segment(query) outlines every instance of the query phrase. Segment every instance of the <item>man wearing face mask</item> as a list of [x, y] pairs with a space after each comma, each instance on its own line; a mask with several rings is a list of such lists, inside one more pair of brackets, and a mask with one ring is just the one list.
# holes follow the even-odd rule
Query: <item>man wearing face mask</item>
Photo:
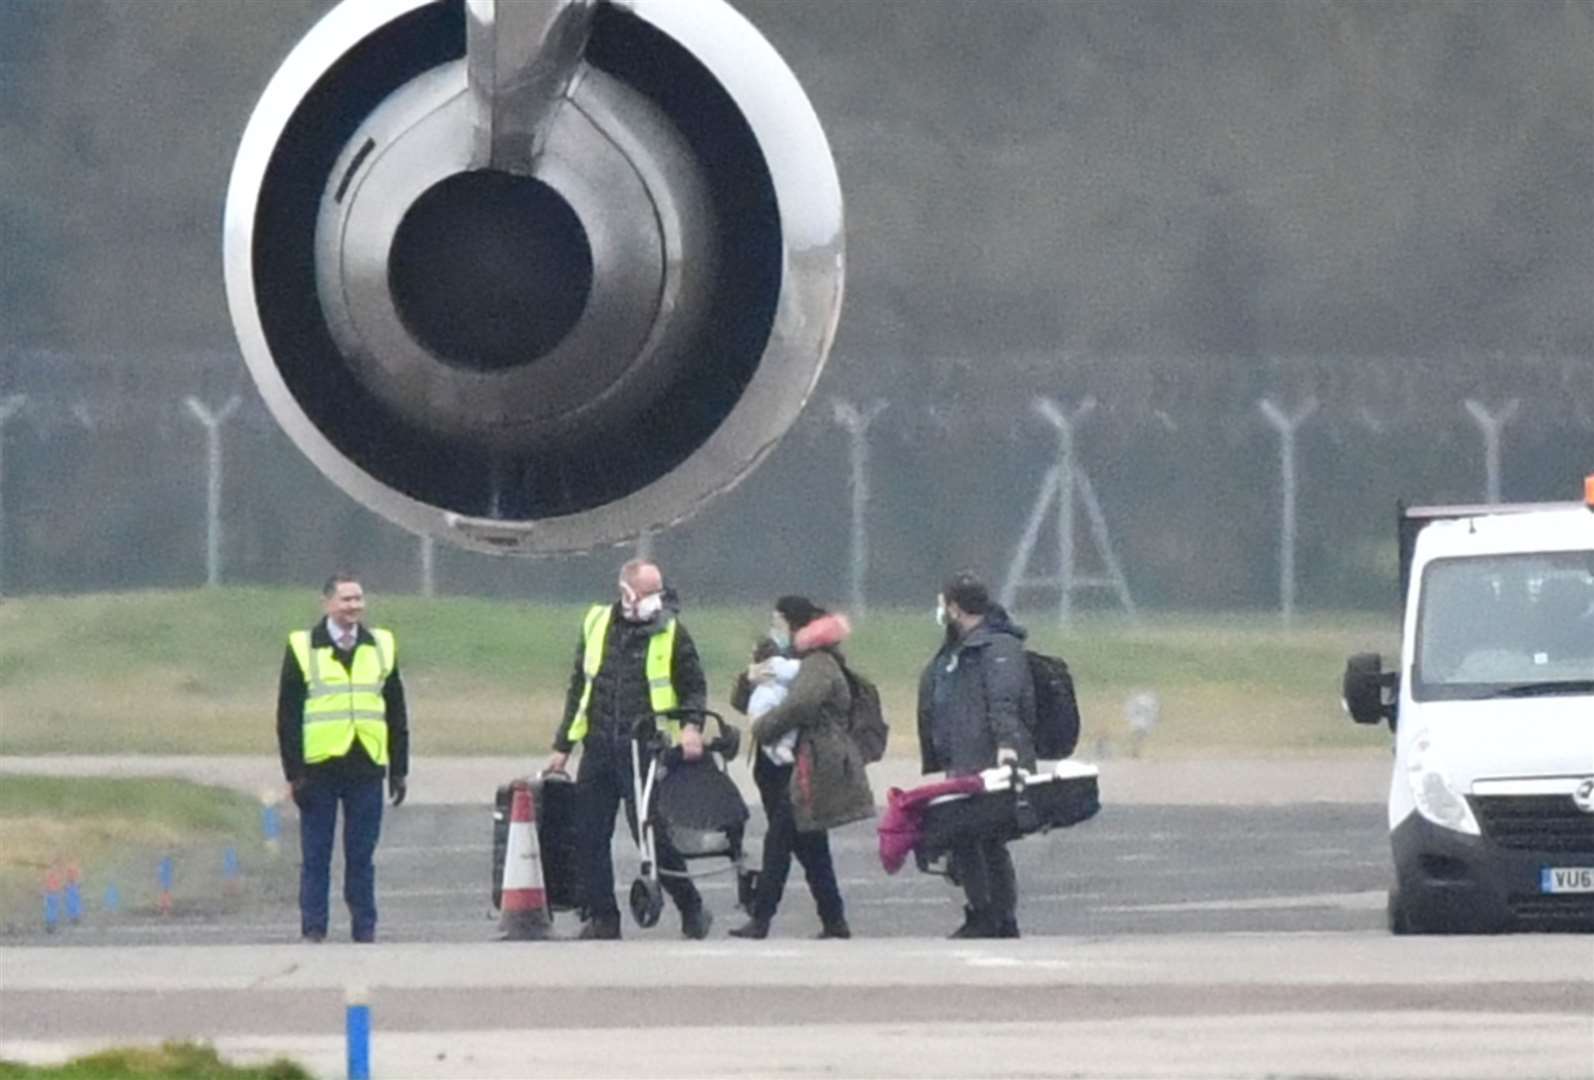
[[[563, 771], [570, 752], [578, 742], [583, 748], [577, 784], [588, 827], [583, 834], [583, 865], [587, 920], [581, 939], [619, 939], [620, 913], [615, 894], [611, 847], [616, 815], [622, 799], [633, 836], [638, 828], [632, 783], [632, 729], [638, 719], [677, 708], [704, 708], [707, 696], [706, 681], [695, 645], [681, 622], [657, 564], [635, 559], [621, 567], [618, 600], [611, 605], [593, 605], [585, 615], [562, 722], [556, 734], [548, 771]], [[683, 937], [706, 938], [713, 920], [695, 886], [687, 877], [663, 874], [660, 881], [680, 912]], [[703, 756], [702, 728], [684, 723], [678, 733], [672, 731], [688, 761]], [[685, 862], [664, 835], [656, 836], [658, 864], [663, 871], [685, 872]]]
[[[918, 728], [924, 774], [945, 771], [948, 777], [973, 774], [1000, 764], [1016, 764], [1029, 771], [1036, 767], [1032, 735], [1036, 712], [1034, 688], [1024, 651], [1025, 630], [1013, 623], [1000, 605], [991, 600], [986, 586], [970, 574], [960, 573], [946, 582], [938, 599], [937, 620], [944, 628], [943, 642], [921, 676], [918, 701]], [[952, 868], [967, 897], [965, 923], [950, 935], [955, 938], [1018, 937], [1015, 871], [1004, 839], [997, 835], [972, 838], [952, 850]]]

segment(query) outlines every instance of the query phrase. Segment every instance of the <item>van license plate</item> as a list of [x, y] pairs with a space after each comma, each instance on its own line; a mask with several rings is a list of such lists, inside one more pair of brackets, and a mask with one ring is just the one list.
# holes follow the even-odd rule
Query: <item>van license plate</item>
[[1594, 893], [1594, 867], [1553, 868], [1547, 867], [1541, 869], [1541, 893]]

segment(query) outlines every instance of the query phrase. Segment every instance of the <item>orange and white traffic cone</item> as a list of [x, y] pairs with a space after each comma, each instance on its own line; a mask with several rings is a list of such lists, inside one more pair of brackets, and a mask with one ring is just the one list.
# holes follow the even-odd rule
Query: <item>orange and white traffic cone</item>
[[511, 810], [502, 881], [500, 929], [505, 940], [540, 940], [546, 937], [551, 926], [551, 920], [544, 883], [535, 819], [534, 803], [529, 785], [524, 781], [516, 781], [512, 786]]

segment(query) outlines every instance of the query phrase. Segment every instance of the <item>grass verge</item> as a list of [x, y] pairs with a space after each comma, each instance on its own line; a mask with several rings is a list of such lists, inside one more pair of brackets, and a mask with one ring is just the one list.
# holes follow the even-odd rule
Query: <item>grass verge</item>
[[[320, 614], [313, 590], [232, 589], [19, 598], [0, 606], [0, 754], [77, 753], [275, 753], [275, 689], [288, 630], [310, 625]], [[1396, 621], [1362, 616], [1310, 616], [1285, 629], [1274, 615], [1151, 616], [1136, 624], [1109, 617], [1081, 618], [1065, 631], [1034, 616], [1032, 646], [1067, 657], [1078, 683], [1085, 718], [1084, 747], [1127, 742], [1124, 702], [1131, 691], [1150, 690], [1161, 700], [1160, 725], [1145, 746], [1147, 756], [1320, 751], [1383, 751], [1386, 740], [1345, 720], [1337, 701], [1344, 658], [1353, 651], [1398, 649]], [[415, 754], [542, 754], [559, 717], [576, 650], [581, 607], [456, 598], [377, 595], [372, 598], [372, 622], [396, 630], [411, 712]], [[912, 753], [917, 674], [939, 639], [927, 613], [880, 610], [861, 621], [846, 651], [855, 665], [878, 681], [894, 732], [892, 753]], [[732, 678], [768, 621], [765, 607], [688, 607], [684, 618], [702, 653], [714, 705], [723, 709]]]
[[259, 1066], [235, 1066], [222, 1061], [213, 1047], [205, 1044], [168, 1042], [158, 1047], [136, 1047], [116, 1048], [76, 1058], [59, 1065], [32, 1065], [0, 1060], [0, 1080], [131, 1080], [138, 1077], [156, 1080], [311, 1080], [311, 1073], [287, 1059], [278, 1059]]
[[[233, 790], [174, 780], [20, 776], [0, 774], [0, 930], [42, 922], [46, 877], [52, 874], [59, 888], [76, 876], [86, 920], [107, 916], [106, 889], [115, 885], [119, 909], [131, 913], [155, 909], [161, 889], [158, 873], [161, 858], [173, 859], [172, 904], [173, 912], [219, 910], [242, 901], [246, 876], [257, 893], [272, 861], [262, 839], [259, 802]], [[230, 847], [238, 858], [238, 875], [229, 884], [223, 855]]]

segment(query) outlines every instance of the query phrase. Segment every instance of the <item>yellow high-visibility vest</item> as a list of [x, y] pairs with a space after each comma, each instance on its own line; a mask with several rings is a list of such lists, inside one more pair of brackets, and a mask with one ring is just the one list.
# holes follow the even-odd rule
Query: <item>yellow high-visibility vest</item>
[[[572, 742], [580, 742], [588, 732], [588, 709], [595, 681], [603, 660], [606, 637], [614, 613], [610, 605], [593, 605], [585, 615], [583, 633], [584, 643], [583, 668], [585, 683], [576, 714], [567, 735]], [[651, 636], [646, 656], [645, 672], [648, 683], [651, 708], [656, 715], [675, 709], [679, 703], [672, 677], [673, 656], [677, 622], [671, 617], [662, 630]], [[660, 730], [666, 734], [672, 744], [678, 741], [680, 726], [678, 719], [660, 722]]]
[[307, 691], [303, 714], [303, 756], [306, 764], [314, 764], [347, 755], [357, 737], [374, 764], [388, 765], [388, 730], [383, 689], [396, 664], [396, 641], [390, 631], [376, 628], [370, 632], [375, 643], [357, 644], [348, 670], [336, 660], [332, 645], [311, 649], [309, 630], [290, 633], [289, 643], [303, 674]]

